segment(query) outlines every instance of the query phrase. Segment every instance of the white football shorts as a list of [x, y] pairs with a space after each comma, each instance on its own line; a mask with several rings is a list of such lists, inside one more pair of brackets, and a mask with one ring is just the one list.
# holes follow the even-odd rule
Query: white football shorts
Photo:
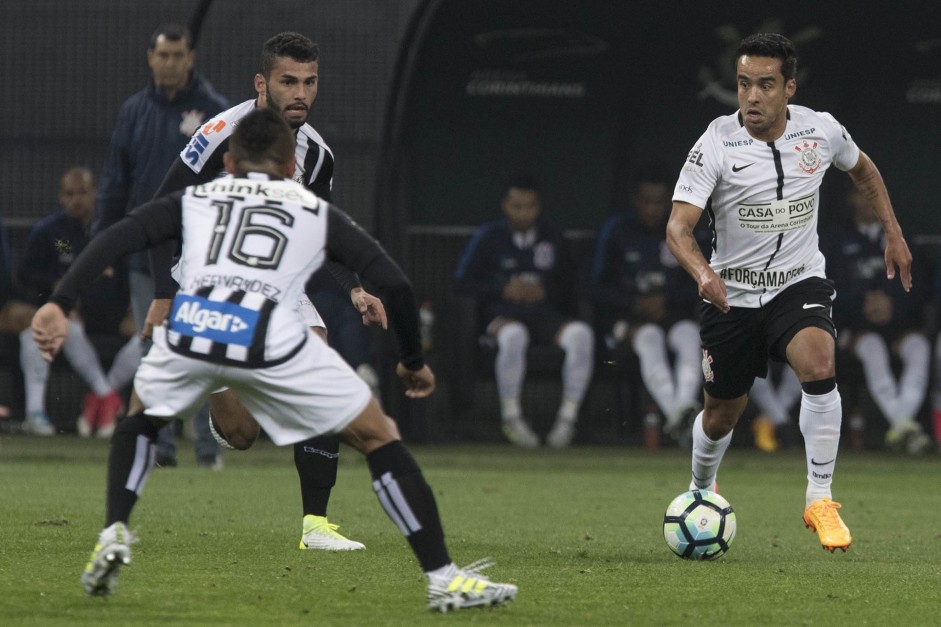
[[274, 367], [253, 369], [217, 364], [176, 354], [167, 347], [165, 327], [156, 327], [151, 349], [138, 368], [134, 383], [135, 390], [146, 408], [145, 414], [166, 419], [190, 416], [205, 403], [209, 394], [225, 386], [235, 389], [242, 403], [276, 445], [288, 445], [320, 435], [339, 432], [361, 413], [372, 397], [369, 388], [336, 352], [307, 329], [308, 337], [303, 347], [291, 359]]
[[298, 301], [298, 305], [296, 310], [303, 324], [308, 327], [317, 327], [326, 328], [325, 322], [306, 294], [302, 294]]

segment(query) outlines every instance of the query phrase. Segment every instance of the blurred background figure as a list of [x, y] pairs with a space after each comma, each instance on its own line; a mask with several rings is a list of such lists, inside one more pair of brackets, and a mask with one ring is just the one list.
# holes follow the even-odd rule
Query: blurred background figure
[[643, 383], [652, 400], [646, 410], [648, 427], [662, 421], [664, 431], [677, 440], [688, 444], [690, 427], [701, 406], [699, 401], [702, 382], [701, 353], [696, 308], [698, 297], [696, 286], [666, 246], [666, 224], [671, 208], [673, 178], [671, 170], [663, 164], [647, 163], [636, 168], [629, 178], [627, 202], [621, 211], [607, 220], [599, 232], [590, 270], [590, 287], [599, 331], [604, 333], [606, 346], [617, 359], [636, 360]]
[[796, 443], [797, 438], [790, 414], [791, 410], [801, 397], [801, 387], [800, 382], [793, 370], [785, 364], [769, 362], [769, 369], [766, 378], [756, 378], [749, 393], [749, 400], [753, 402], [758, 413], [752, 420], [752, 429], [755, 447], [764, 452], [775, 452], [783, 447], [787, 448]]
[[[849, 393], [844, 401], [850, 417], [850, 426], [855, 420], [857, 429], [864, 413], [864, 402], [869, 398], [888, 425], [884, 442], [891, 449], [918, 455], [933, 445], [918, 419], [928, 391], [931, 347], [924, 330], [921, 313], [923, 302], [918, 300], [915, 293], [906, 295], [899, 282], [887, 280], [884, 253], [885, 243], [882, 228], [867, 201], [853, 186], [845, 194], [846, 219], [835, 225], [831, 235], [820, 240], [828, 261], [838, 259], [840, 263], [827, 263], [836, 286], [839, 306], [834, 308], [834, 317], [839, 333], [839, 346], [849, 365], [862, 373], [862, 377], [844, 376]], [[914, 265], [913, 285], [927, 285], [923, 278], [918, 275], [919, 265]], [[862, 380], [864, 385], [852, 383]]]
[[[127, 99], [120, 108], [101, 179], [97, 232], [118, 221], [128, 210], [152, 199], [168, 170], [196, 130], [206, 121], [230, 105], [195, 68], [196, 54], [189, 31], [179, 24], [164, 24], [157, 28], [151, 37], [146, 54], [152, 77], [148, 85]], [[154, 283], [147, 253], [136, 253], [128, 258], [131, 305], [138, 332], [142, 331], [146, 316], [154, 295]], [[198, 466], [218, 468], [221, 462], [219, 446], [209, 432], [208, 409], [203, 408], [195, 418], [196, 434], [195, 450]], [[158, 463], [162, 466], [177, 466], [175, 421], [161, 430], [158, 442]]]
[[[77, 429], [80, 435], [87, 437], [93, 433], [103, 438], [110, 438], [123, 403], [118, 392], [130, 382], [140, 359], [140, 342], [134, 333], [114, 360], [111, 370], [105, 375], [98, 355], [86, 332], [117, 334], [127, 311], [126, 277], [111, 270], [96, 281], [82, 298], [79, 314], [71, 316], [69, 337], [63, 346], [63, 352], [75, 371], [89, 387], [84, 410], [78, 420]], [[96, 192], [93, 174], [87, 167], [77, 166], [69, 169], [62, 177], [58, 197], [60, 208], [36, 224], [31, 230], [17, 276], [20, 298], [34, 309], [44, 304], [55, 286], [87, 243], [94, 217]], [[28, 323], [20, 332], [20, 360], [25, 382], [26, 418], [23, 425], [24, 430], [35, 435], [54, 435], [55, 428], [46, 412], [45, 395], [51, 366], [42, 357], [33, 339]]]
[[562, 370], [562, 398], [553, 427], [546, 438], [546, 444], [560, 449], [571, 443], [583, 398], [591, 380], [594, 364], [594, 333], [588, 324], [574, 318], [574, 297], [573, 266], [561, 230], [542, 215], [542, 205], [537, 184], [531, 176], [515, 175], [505, 183], [501, 204], [504, 217], [479, 227], [461, 256], [455, 275], [455, 292], [476, 299], [486, 338], [495, 343], [497, 351], [494, 368], [500, 402], [503, 431], [511, 442], [525, 448], [539, 447], [540, 440], [523, 415], [521, 394], [526, 372], [526, 357], [530, 342], [557, 345], [565, 354]]

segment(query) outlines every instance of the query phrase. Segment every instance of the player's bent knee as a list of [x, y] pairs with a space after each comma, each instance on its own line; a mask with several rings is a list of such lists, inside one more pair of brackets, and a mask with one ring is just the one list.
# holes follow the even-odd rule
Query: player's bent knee
[[340, 432], [340, 436], [343, 441], [365, 455], [393, 441], [401, 439], [397, 426], [393, 419], [385, 414], [376, 400], [372, 397], [364, 410]]
[[260, 433], [260, 427], [254, 418], [242, 404], [234, 391], [228, 389], [209, 395], [210, 421], [210, 428], [219, 443], [237, 450], [245, 450], [251, 447], [257, 439]]

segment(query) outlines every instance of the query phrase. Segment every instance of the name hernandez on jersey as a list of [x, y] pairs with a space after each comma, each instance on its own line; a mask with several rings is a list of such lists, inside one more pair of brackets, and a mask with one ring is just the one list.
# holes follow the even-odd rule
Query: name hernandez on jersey
[[726, 283], [729, 305], [741, 307], [760, 307], [792, 283], [811, 276], [825, 277], [825, 261], [818, 244], [819, 190], [824, 174], [831, 165], [845, 171], [855, 166], [860, 152], [849, 134], [831, 115], [795, 105], [789, 105], [787, 125], [782, 136], [773, 142], [764, 142], [751, 137], [740, 121], [739, 112], [714, 120], [689, 153], [675, 187], [673, 199], [699, 207], [708, 213], [713, 237], [713, 248], [710, 265]]
[[306, 340], [307, 330], [295, 311], [306, 281], [326, 258], [327, 212], [323, 201], [293, 181], [271, 180], [265, 175], [249, 173], [246, 178], [223, 178], [187, 189], [182, 198], [183, 251], [176, 269], [180, 287], [172, 306], [168, 324], [167, 341], [172, 351], [194, 358], [250, 368], [271, 366], [291, 358]]
[[[204, 124], [194, 133], [189, 142], [179, 155], [182, 160], [195, 174], [206, 174], [205, 181], [214, 178], [223, 170], [222, 156], [227, 148], [229, 138], [242, 119], [255, 108], [255, 99], [241, 103], [217, 115]], [[296, 132], [294, 181], [329, 199], [329, 191], [332, 187], [333, 154], [319, 133], [309, 124], [305, 123]]]

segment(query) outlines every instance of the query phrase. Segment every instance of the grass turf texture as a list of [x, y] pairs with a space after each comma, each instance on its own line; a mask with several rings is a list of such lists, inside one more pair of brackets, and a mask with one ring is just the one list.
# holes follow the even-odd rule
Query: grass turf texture
[[141, 537], [111, 599], [86, 598], [78, 578], [102, 524], [107, 443], [64, 436], [46, 439], [5, 436], [0, 446], [0, 618], [2, 625], [413, 625], [436, 624], [534, 625], [832, 625], [937, 625], [938, 592], [941, 588], [941, 491], [938, 486], [941, 458], [911, 459], [878, 454], [842, 454], [837, 465], [836, 496], [855, 541], [848, 553], [827, 554], [801, 522], [805, 466], [800, 450], [769, 455], [731, 449], [720, 473], [720, 488], [737, 512], [739, 529], [729, 553], [715, 562], [687, 562], [675, 557], [662, 540], [661, 523], [665, 507], [688, 483], [688, 453], [675, 450], [580, 448], [564, 451], [523, 451], [506, 445], [417, 447], [413, 449], [436, 493], [453, 557], [460, 565], [490, 555], [498, 564], [487, 572], [494, 579], [520, 585], [518, 600], [504, 608], [466, 610], [445, 617], [425, 612], [425, 582], [402, 536], [377, 505], [364, 460], [345, 447], [329, 513], [343, 532], [367, 545], [366, 551], [334, 554], [297, 550], [302, 517], [290, 448], [278, 449], [266, 441], [245, 453], [227, 452], [222, 473], [196, 469], [190, 449], [181, 448], [180, 468], [155, 470], [130, 525]]

